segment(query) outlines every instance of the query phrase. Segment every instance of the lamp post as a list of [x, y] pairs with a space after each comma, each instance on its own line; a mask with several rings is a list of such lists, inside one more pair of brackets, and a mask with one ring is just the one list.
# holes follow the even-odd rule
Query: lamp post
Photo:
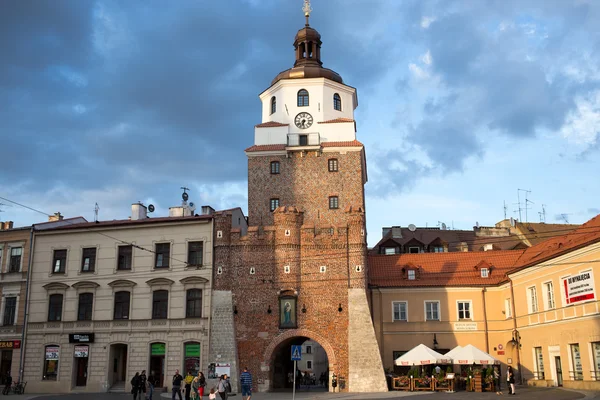
[[437, 340], [436, 333], [434, 333], [433, 346], [434, 350], [437, 350], [438, 348], [438, 344]]

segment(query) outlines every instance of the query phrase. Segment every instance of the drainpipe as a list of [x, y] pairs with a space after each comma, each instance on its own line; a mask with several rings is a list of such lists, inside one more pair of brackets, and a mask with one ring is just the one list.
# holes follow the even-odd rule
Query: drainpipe
[[485, 337], [486, 353], [489, 353], [489, 341], [488, 322], [487, 315], [486, 302], [486, 298], [485, 294], [486, 292], [486, 288], [482, 288], [482, 292], [481, 290], [482, 295], [483, 305], [484, 323]]
[[20, 363], [19, 376], [19, 382], [22, 382], [23, 378], [24, 366], [25, 353], [26, 345], [26, 336], [28, 324], [29, 298], [29, 294], [31, 277], [33, 260], [34, 236], [34, 225], [31, 226], [30, 235], [29, 258], [27, 276], [26, 282], [25, 305], [22, 335], [21, 344]]
[[513, 331], [517, 336], [515, 339], [517, 343], [516, 348], [517, 369], [519, 372], [519, 381], [522, 386], [523, 380], [520, 365], [520, 340], [517, 328], [516, 312], [515, 303], [514, 292], [514, 288], [512, 278], [508, 277], [510, 284], [511, 296], [511, 300], [513, 324]]
[[379, 324], [380, 344], [381, 342], [380, 351], [380, 355], [383, 361], [384, 357], [384, 348], [385, 344], [384, 343], [383, 323], [383, 319], [382, 298], [382, 293], [380, 288], [379, 286], [377, 287], [379, 294]]

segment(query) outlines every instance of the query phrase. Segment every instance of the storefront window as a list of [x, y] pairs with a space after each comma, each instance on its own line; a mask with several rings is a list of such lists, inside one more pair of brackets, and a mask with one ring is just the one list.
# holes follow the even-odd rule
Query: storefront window
[[599, 380], [600, 380], [600, 342], [593, 342], [592, 345], [592, 351], [594, 359], [594, 370], [593, 372], [592, 379]]
[[571, 344], [570, 347], [571, 351], [572, 363], [572, 371], [570, 371], [571, 379], [576, 380], [583, 380], [583, 370], [581, 362], [580, 349], [579, 344]]
[[194, 342], [185, 343], [184, 348], [184, 373], [191, 372], [192, 376], [197, 376], [200, 369], [200, 343]]
[[535, 374], [535, 378], [539, 380], [541, 380], [545, 379], [544, 368], [543, 359], [542, 348], [540, 347], [536, 347], [535, 350], [535, 357], [536, 361], [537, 371]]
[[43, 380], [57, 380], [58, 367], [59, 359], [59, 346], [51, 345], [53, 346], [45, 346], [45, 358], [44, 367]]

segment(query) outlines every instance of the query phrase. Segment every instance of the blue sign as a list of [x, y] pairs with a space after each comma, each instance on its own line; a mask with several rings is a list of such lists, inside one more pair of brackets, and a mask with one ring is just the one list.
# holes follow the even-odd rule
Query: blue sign
[[294, 361], [301, 361], [301, 353], [302, 355], [301, 345], [292, 345], [291, 348], [291, 360]]

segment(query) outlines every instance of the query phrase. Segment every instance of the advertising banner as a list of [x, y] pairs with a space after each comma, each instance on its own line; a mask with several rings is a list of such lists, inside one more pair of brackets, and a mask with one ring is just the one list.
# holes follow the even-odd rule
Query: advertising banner
[[74, 346], [74, 357], [77, 358], [87, 358], [89, 354], [89, 347], [87, 346]]
[[595, 300], [594, 279], [592, 271], [587, 271], [582, 273], [564, 278], [563, 283], [567, 304], [573, 304], [591, 300]]
[[45, 359], [48, 360], [58, 360], [59, 358], [59, 348], [57, 347], [53, 347], [50, 346], [46, 347], [46, 354]]

